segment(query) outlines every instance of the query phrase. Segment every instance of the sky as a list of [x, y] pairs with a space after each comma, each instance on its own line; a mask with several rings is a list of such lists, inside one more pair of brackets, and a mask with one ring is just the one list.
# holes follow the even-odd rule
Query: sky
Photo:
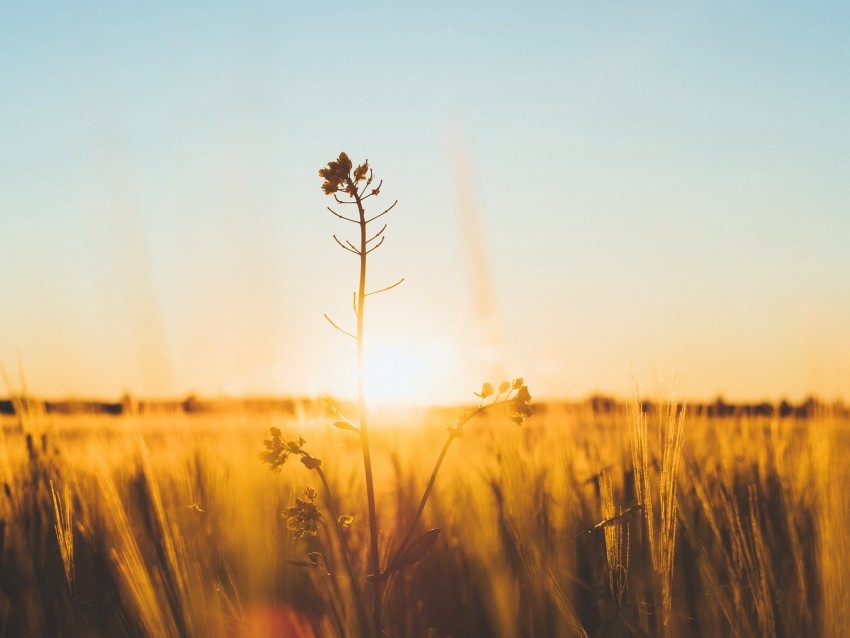
[[461, 400], [487, 380], [523, 376], [536, 397], [579, 398], [592, 393], [671, 395], [694, 399], [765, 400], [850, 397], [850, 6], [845, 3], [729, 2], [658, 3], [477, 2], [247, 2], [237, 3], [28, 2], [0, 4], [0, 358], [13, 391], [20, 385], [19, 361], [31, 393], [52, 397], [180, 396], [186, 394], [355, 394], [355, 344], [324, 321], [323, 313], [352, 330], [351, 295], [357, 284], [357, 260], [333, 242], [352, 228], [328, 214], [317, 171], [344, 150], [357, 162], [367, 158], [384, 187], [374, 210], [397, 199], [382, 248], [370, 255], [369, 288], [377, 289], [404, 278], [402, 286], [368, 299], [366, 337], [370, 360], [367, 393], [377, 399], [437, 403]]

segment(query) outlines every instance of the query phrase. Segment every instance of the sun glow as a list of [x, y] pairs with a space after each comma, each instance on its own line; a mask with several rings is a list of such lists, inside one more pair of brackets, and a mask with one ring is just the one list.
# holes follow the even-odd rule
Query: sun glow
[[416, 347], [410, 344], [392, 344], [383, 346], [378, 346], [371, 351], [367, 351], [364, 366], [364, 377], [367, 399], [370, 404], [396, 407], [428, 404], [440, 401], [438, 382], [442, 370], [451, 363], [451, 353], [444, 348], [420, 346]]

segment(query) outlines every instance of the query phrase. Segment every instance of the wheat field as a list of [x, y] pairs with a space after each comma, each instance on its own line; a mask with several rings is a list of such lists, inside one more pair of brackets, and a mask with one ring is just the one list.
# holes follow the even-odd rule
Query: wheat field
[[[847, 463], [850, 417], [839, 411], [823, 410], [806, 418], [750, 415], [708, 416], [673, 405], [644, 410], [638, 404], [599, 412], [587, 406], [535, 406], [535, 416], [519, 427], [498, 417], [476, 420], [449, 453], [420, 527], [443, 530], [427, 556], [389, 581], [384, 605], [387, 637], [703, 636], [845, 636], [850, 623], [850, 587], [845, 562], [850, 553], [850, 468]], [[354, 517], [345, 540], [355, 556], [354, 572], [366, 576], [368, 534], [358, 440], [332, 427], [324, 410], [133, 414], [121, 416], [48, 414], [31, 407], [22, 416], [3, 416], [0, 444], [0, 636], [306, 637], [354, 635], [351, 613], [334, 593], [333, 565], [311, 566], [305, 557], [320, 540], [294, 538], [282, 514], [307, 487], [322, 488], [300, 463], [273, 473], [257, 457], [270, 426], [307, 439], [324, 468], [342, 512]], [[411, 519], [452, 414], [449, 410], [417, 417], [413, 426], [377, 416], [372, 434], [383, 552], [387, 553]]]

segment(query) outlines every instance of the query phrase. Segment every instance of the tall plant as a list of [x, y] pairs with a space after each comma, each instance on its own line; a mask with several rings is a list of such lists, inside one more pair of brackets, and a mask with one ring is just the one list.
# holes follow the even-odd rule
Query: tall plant
[[[306, 451], [304, 438], [285, 440], [279, 428], [272, 428], [260, 458], [274, 470], [280, 470], [290, 455], [298, 456], [305, 467], [318, 475], [325, 493], [325, 499], [332, 521], [326, 524], [316, 502], [317, 492], [309, 487], [285, 513], [290, 528], [297, 537], [318, 539], [322, 530], [327, 537], [322, 552], [308, 552], [306, 560], [298, 564], [321, 569], [330, 579], [332, 595], [338, 599], [344, 598], [335, 569], [336, 557], [327, 554], [339, 552], [349, 585], [350, 601], [337, 600], [336, 608], [343, 609], [347, 603], [353, 607], [358, 631], [363, 638], [383, 635], [382, 605], [385, 586], [390, 575], [421, 560], [437, 540], [440, 529], [431, 529], [416, 536], [416, 530], [447, 452], [454, 439], [462, 436], [464, 424], [487, 411], [498, 410], [519, 426], [531, 414], [529, 390], [521, 378], [502, 382], [497, 389], [488, 383], [483, 384], [477, 407], [463, 410], [455, 423], [447, 429], [448, 437], [439, 454], [414, 516], [399, 544], [383, 558], [379, 549], [379, 523], [370, 446], [364, 373], [364, 338], [365, 304], [368, 296], [391, 290], [404, 280], [367, 293], [367, 257], [384, 243], [387, 223], [374, 233], [368, 226], [393, 210], [397, 200], [377, 214], [369, 215], [364, 202], [381, 194], [382, 180], [375, 184], [374, 174], [367, 161], [355, 167], [345, 152], [319, 171], [323, 193], [333, 197], [336, 204], [353, 207], [350, 215], [327, 208], [335, 217], [357, 226], [357, 238], [353, 241], [333, 237], [338, 245], [359, 258], [358, 288], [354, 294], [355, 332], [347, 331], [325, 315], [326, 319], [338, 330], [356, 342], [357, 359], [358, 409], [357, 424], [345, 417], [334, 406], [335, 426], [359, 434], [366, 488], [369, 531], [368, 575], [358, 577], [353, 568], [352, 557], [343, 530], [352, 524], [354, 518], [339, 512], [320, 460]], [[371, 614], [364, 603], [363, 586], [371, 587]], [[345, 633], [345, 619], [338, 613], [337, 624], [341, 633]]]

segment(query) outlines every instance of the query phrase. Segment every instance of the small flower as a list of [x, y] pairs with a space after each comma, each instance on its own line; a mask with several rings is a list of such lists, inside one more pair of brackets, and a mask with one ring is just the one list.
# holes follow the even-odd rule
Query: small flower
[[480, 397], [481, 399], [485, 399], [493, 394], [494, 390], [492, 384], [488, 383], [483, 383], [482, 389], [480, 393], [474, 393], [475, 395]]
[[368, 160], [367, 160], [362, 164], [357, 167], [354, 172], [354, 181], [359, 182], [366, 178], [366, 175], [369, 169]]
[[259, 458], [265, 463], [269, 464], [271, 469], [279, 472], [291, 454], [306, 455], [302, 448], [306, 441], [300, 436], [298, 440], [284, 441], [282, 435], [280, 428], [270, 427], [271, 438], [264, 441], [265, 450], [259, 454]]
[[318, 533], [318, 526], [321, 519], [321, 512], [315, 503], [315, 499], [317, 494], [315, 489], [309, 487], [305, 490], [304, 495], [306, 500], [296, 497], [294, 506], [287, 508], [284, 512], [287, 518], [287, 526], [294, 534], [296, 538], [304, 538], [308, 536], [316, 536]]
[[354, 517], [350, 515], [341, 515], [338, 517], [337, 524], [342, 528], [346, 528], [350, 527], [354, 520]]
[[522, 425], [525, 416], [531, 416], [532, 412], [530, 404], [531, 396], [527, 386], [521, 385], [518, 389], [517, 394], [509, 401], [507, 411], [507, 417], [518, 425]]

